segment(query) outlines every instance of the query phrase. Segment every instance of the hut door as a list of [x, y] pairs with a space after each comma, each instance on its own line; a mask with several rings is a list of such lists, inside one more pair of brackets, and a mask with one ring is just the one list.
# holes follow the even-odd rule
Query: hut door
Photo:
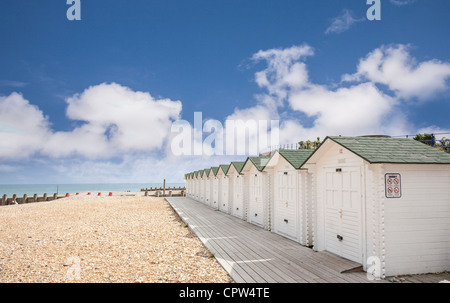
[[359, 167], [344, 167], [340, 168], [325, 168], [325, 244], [326, 250], [358, 263], [362, 263], [362, 239], [361, 206], [362, 202], [361, 197], [361, 176]]
[[240, 218], [243, 218], [244, 213], [243, 196], [243, 186], [242, 182], [243, 180], [242, 176], [236, 176], [235, 178], [234, 176], [233, 195], [233, 215], [234, 215]]
[[275, 231], [278, 233], [293, 239], [297, 239], [297, 228], [298, 224], [297, 219], [297, 172], [288, 171], [290, 172], [279, 171], [276, 176], [275, 211], [275, 215], [274, 219], [275, 223]]
[[215, 208], [218, 208], [218, 199], [219, 195], [218, 191], [219, 189], [219, 185], [218, 183], [219, 181], [216, 176], [212, 179], [213, 185], [213, 192], [212, 197], [211, 206]]
[[211, 190], [210, 181], [211, 183], [210, 179], [206, 179], [205, 182], [205, 203], [208, 205], [210, 205], [211, 193], [210, 195]]
[[223, 177], [222, 182], [222, 189], [220, 205], [220, 209], [223, 211], [228, 213], [228, 204], [229, 184], [229, 180], [227, 177]]
[[248, 218], [250, 222], [258, 225], [263, 226], [264, 218], [264, 210], [262, 190], [262, 174], [254, 174], [252, 173], [250, 177], [250, 192], [249, 209]]

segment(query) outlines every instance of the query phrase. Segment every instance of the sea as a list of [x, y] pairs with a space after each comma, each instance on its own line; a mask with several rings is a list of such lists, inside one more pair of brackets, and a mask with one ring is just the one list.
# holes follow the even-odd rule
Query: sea
[[[100, 183], [98, 184], [0, 184], [0, 197], [5, 194], [9, 197], [15, 194], [19, 197], [23, 196], [25, 194], [31, 196], [35, 194], [42, 195], [45, 193], [52, 196], [55, 192], [59, 195], [68, 193], [85, 192], [137, 192], [143, 189], [153, 187], [162, 187], [164, 183]], [[166, 183], [166, 188], [171, 187], [184, 187], [185, 183]]]

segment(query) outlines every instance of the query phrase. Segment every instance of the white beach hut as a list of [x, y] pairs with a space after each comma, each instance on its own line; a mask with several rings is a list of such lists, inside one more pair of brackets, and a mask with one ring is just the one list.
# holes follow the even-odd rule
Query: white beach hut
[[270, 204], [270, 229], [274, 232], [298, 242], [304, 245], [311, 245], [311, 235], [312, 233], [310, 225], [311, 219], [311, 208], [308, 202], [308, 199], [311, 192], [310, 187], [310, 177], [306, 170], [300, 169], [308, 157], [312, 154], [313, 150], [301, 149], [295, 150], [279, 150], [274, 153], [267, 164], [264, 168], [264, 172], [268, 174], [270, 182], [269, 198]]
[[194, 184], [195, 182], [194, 189], [194, 199], [198, 201], [200, 201], [200, 171], [195, 171], [194, 174]]
[[188, 197], [189, 197], [190, 185], [189, 173], [186, 173], [184, 176], [185, 183], [186, 195]]
[[218, 198], [219, 210], [228, 213], [230, 212], [229, 207], [229, 178], [227, 175], [230, 165], [219, 165], [219, 168], [216, 176], [218, 180]]
[[450, 271], [449, 247], [450, 242], [450, 155], [437, 149], [411, 139], [368, 137], [327, 137], [320, 146], [309, 158], [302, 167], [313, 175], [311, 187], [313, 191], [311, 198], [313, 209], [314, 249], [318, 251], [326, 250], [361, 264], [364, 269], [382, 277], [401, 274], [409, 274]]
[[189, 174], [190, 193], [189, 196], [191, 199], [195, 199], [195, 181], [194, 176], [195, 178], [195, 173], [194, 171]]
[[244, 195], [244, 207], [247, 211], [247, 221], [253, 224], [257, 225], [266, 229], [270, 229], [270, 223], [268, 197], [269, 180], [267, 174], [261, 172], [269, 159], [268, 157], [248, 157], [243, 166], [241, 173], [244, 177], [244, 189], [248, 189], [248, 193]]
[[227, 172], [229, 187], [230, 209], [230, 214], [239, 218], [245, 219], [244, 200], [244, 196], [243, 177], [240, 173], [242, 169], [245, 162], [237, 161], [232, 161]]
[[198, 201], [202, 203], [205, 203], [205, 180], [204, 176], [205, 174], [204, 170], [200, 170], [198, 173], [199, 191], [199, 197]]
[[204, 170], [204, 173], [202, 178], [204, 183], [204, 193], [205, 191], [204, 197], [204, 201], [203, 201], [206, 205], [210, 205], [211, 197], [211, 179], [209, 176], [211, 168]]
[[219, 167], [211, 167], [209, 175], [209, 177], [211, 180], [211, 197], [210, 206], [215, 209], [219, 209], [219, 181], [217, 177], [217, 172], [218, 174]]

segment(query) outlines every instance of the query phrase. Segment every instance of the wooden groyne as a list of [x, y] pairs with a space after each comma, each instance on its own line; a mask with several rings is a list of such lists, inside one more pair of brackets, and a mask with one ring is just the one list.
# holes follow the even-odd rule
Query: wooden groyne
[[172, 187], [167, 188], [166, 185], [166, 179], [164, 179], [163, 182], [163, 187], [157, 187], [153, 188], [153, 187], [142, 189], [141, 188], [141, 192], [145, 192], [145, 196], [152, 195], [150, 196], [162, 197], [183, 196], [187, 195], [186, 194], [186, 188], [184, 187]]
[[171, 187], [167, 188], [163, 187], [151, 187], [149, 188], [141, 189], [141, 193], [142, 192], [146, 193], [143, 195], [147, 196], [166, 197], [185, 196], [186, 192], [186, 188], [184, 187]]
[[0, 201], [0, 206], [2, 206], [14, 204], [22, 204], [40, 202], [51, 201], [55, 200], [66, 197], [64, 196], [60, 196], [56, 193], [50, 196], [45, 193], [41, 196], [36, 195], [38, 194], [34, 194], [33, 196], [29, 196], [26, 194], [23, 195], [23, 197], [19, 197], [15, 194], [11, 197], [9, 198], [5, 193], [2, 197]]

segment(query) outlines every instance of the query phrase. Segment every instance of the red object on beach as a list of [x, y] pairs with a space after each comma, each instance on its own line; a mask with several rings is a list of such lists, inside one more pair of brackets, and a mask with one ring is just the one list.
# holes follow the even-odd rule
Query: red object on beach
[[78, 191], [76, 194], [77, 195], [79, 195]]
[[66, 193], [65, 197], [69, 197], [69, 193]]
[[87, 195], [90, 195], [92, 193], [88, 192]]
[[101, 192], [100, 193], [99, 191], [98, 196], [101, 196]]
[[109, 192], [109, 196], [112, 196], [112, 192]]

